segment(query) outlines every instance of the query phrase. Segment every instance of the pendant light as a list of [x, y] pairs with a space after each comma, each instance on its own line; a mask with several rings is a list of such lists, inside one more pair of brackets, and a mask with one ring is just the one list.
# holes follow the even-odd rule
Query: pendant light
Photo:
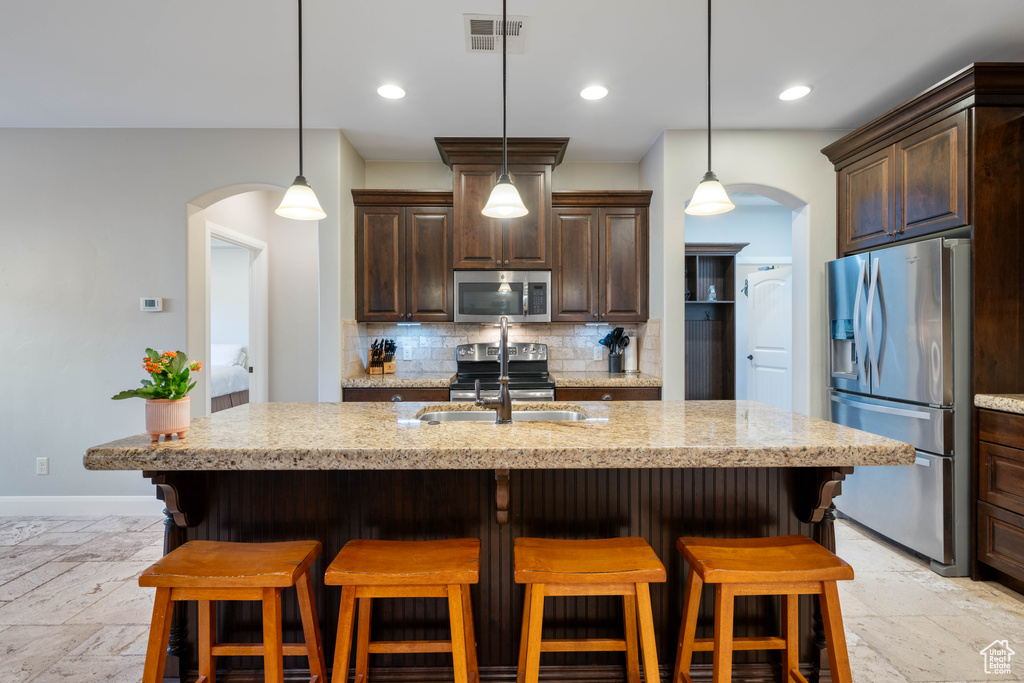
[[503, 106], [502, 165], [502, 171], [482, 211], [483, 215], [495, 218], [514, 218], [524, 216], [529, 213], [512, 181], [508, 172], [507, 161], [507, 41], [508, 27], [506, 13], [506, 0], [503, 0], [502, 29], [502, 51], [503, 88], [502, 99]]
[[297, 0], [298, 8], [298, 45], [299, 115], [299, 172], [275, 213], [286, 218], [301, 220], [319, 220], [327, 217], [315, 194], [303, 175], [303, 140], [302, 105], [302, 0]]
[[711, 159], [711, 0], [708, 0], [708, 52], [707, 67], [708, 71], [707, 82], [707, 119], [708, 169], [684, 211], [691, 215], [712, 215], [728, 212], [735, 208], [726, 191], [712, 170]]

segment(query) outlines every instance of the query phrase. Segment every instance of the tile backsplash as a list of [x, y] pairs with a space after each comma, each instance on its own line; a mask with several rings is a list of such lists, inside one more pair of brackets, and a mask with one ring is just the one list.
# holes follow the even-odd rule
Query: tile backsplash
[[[405, 372], [456, 372], [455, 347], [460, 344], [498, 341], [498, 330], [494, 325], [441, 323], [426, 323], [419, 325], [364, 323], [348, 320], [342, 322], [342, 365], [345, 377], [356, 377], [364, 374], [368, 344], [377, 338], [393, 338], [398, 344], [396, 359], [399, 370]], [[611, 324], [590, 325], [565, 323], [519, 324], [510, 327], [509, 336], [512, 341], [548, 344], [550, 371], [606, 371], [608, 350], [597, 342], [616, 326]], [[654, 319], [644, 323], [621, 324], [632, 343], [639, 343], [638, 365], [641, 372], [661, 376], [661, 320]], [[602, 360], [594, 360], [594, 347], [601, 349]], [[411, 359], [405, 361], [405, 349], [410, 349]]]

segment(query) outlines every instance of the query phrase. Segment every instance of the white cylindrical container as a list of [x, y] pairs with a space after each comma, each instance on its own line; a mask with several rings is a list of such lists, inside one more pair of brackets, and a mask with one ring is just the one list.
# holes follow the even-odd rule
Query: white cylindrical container
[[623, 351], [623, 367], [625, 372], [638, 372], [638, 353], [639, 339], [636, 337], [631, 337], [628, 344]]

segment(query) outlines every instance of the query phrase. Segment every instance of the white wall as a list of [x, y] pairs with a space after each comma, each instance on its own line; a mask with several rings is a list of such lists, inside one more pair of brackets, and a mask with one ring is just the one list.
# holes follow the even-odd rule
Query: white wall
[[238, 344], [249, 346], [249, 251], [245, 248], [218, 241], [212, 247], [210, 257], [210, 287], [211, 291], [210, 312], [211, 342], [215, 344]]
[[749, 243], [738, 255], [744, 257], [786, 257], [792, 255], [792, 234], [793, 212], [788, 208], [775, 203], [768, 205], [737, 206], [733, 211], [715, 216], [686, 216], [686, 243], [713, 242]]
[[[142, 380], [141, 359], [146, 346], [185, 350], [186, 250], [186, 204], [216, 189], [249, 182], [286, 187], [295, 176], [296, 133], [286, 130], [0, 129], [0, 342], [6, 360], [5, 389], [0, 397], [0, 496], [113, 495], [153, 495], [153, 486], [137, 472], [84, 472], [81, 461], [87, 447], [142, 432], [144, 421], [142, 400], [111, 401], [108, 397]], [[341, 136], [336, 130], [306, 130], [305, 171], [328, 215], [319, 225], [321, 241], [332, 240], [334, 247], [320, 254], [338, 284], [341, 223]], [[140, 313], [139, 296], [164, 296], [164, 313]], [[321, 369], [320, 384], [338, 389], [338, 363]], [[334, 356], [339, 357], [340, 319], [336, 313], [321, 328], [321, 334], [335, 330]], [[34, 460], [40, 455], [51, 458], [50, 476], [34, 475]], [[349, 236], [352, 218], [347, 208]]]
[[[775, 187], [807, 203], [807, 207], [796, 214], [793, 224], [794, 301], [807, 301], [807, 306], [794, 312], [794, 410], [821, 417], [825, 417], [824, 365], [825, 353], [824, 298], [824, 263], [835, 256], [835, 171], [819, 150], [842, 135], [837, 131], [714, 131], [713, 168], [723, 183]], [[654, 197], [663, 196], [664, 204], [651, 209], [651, 316], [663, 313], [663, 395], [667, 400], [684, 398], [684, 367], [683, 260], [686, 217], [682, 209], [706, 170], [706, 134], [701, 131], [665, 131], [640, 162], [640, 186], [655, 191]]]

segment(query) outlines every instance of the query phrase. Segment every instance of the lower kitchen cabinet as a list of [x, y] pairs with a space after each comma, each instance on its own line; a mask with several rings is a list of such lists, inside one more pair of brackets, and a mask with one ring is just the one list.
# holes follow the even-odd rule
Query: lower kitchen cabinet
[[449, 402], [449, 389], [445, 387], [415, 387], [381, 388], [375, 387], [373, 388], [343, 388], [343, 402], [400, 402], [404, 401], [421, 402]]
[[649, 400], [661, 400], [661, 387], [556, 387], [555, 394], [555, 400], [560, 401], [626, 401]]
[[978, 498], [977, 509], [977, 555], [978, 561], [1024, 583], [1024, 416], [987, 410], [978, 410], [978, 430], [979, 434], [977, 467]]

